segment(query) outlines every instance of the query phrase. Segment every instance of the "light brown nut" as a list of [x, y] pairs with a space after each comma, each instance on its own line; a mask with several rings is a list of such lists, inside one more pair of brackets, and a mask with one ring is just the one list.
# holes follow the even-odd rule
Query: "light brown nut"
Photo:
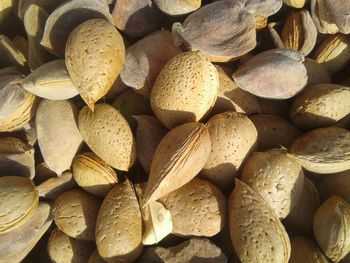
[[296, 139], [291, 148], [291, 152], [306, 170], [316, 173], [324, 174], [331, 173], [336, 173], [350, 169], [350, 131], [342, 128], [330, 127], [325, 128], [320, 128], [308, 132]]
[[325, 65], [319, 63], [315, 60], [309, 58], [305, 58], [304, 65], [306, 68], [308, 76], [308, 79], [307, 86], [315, 85], [316, 84], [331, 83], [331, 77], [329, 72]]
[[290, 256], [290, 241], [288, 235], [278, 217], [275, 213], [259, 194], [253, 189], [241, 181], [236, 179], [236, 185], [229, 199], [228, 208], [228, 216], [231, 239], [236, 253], [242, 263], [255, 262], [266, 262], [287, 263]]
[[86, 191], [90, 193], [99, 197], [105, 197], [108, 193], [118, 181], [117, 173], [105, 162], [95, 154], [91, 152], [87, 152], [80, 154], [76, 155], [73, 161], [72, 166], [72, 170], [74, 178], [78, 185]]
[[307, 1], [308, 3], [308, 0], [283, 0], [283, 4], [284, 3], [289, 6], [295, 8], [303, 8]]
[[317, 246], [312, 240], [307, 238], [303, 236], [295, 236], [291, 238], [291, 256], [289, 262], [290, 263], [298, 263], [302, 262], [315, 263], [326, 263], [330, 262], [328, 260], [323, 254]]
[[0, 234], [0, 263], [17, 262], [21, 262], [33, 248], [48, 229], [52, 223], [51, 208], [48, 203], [41, 202], [32, 217], [22, 225], [16, 229], [4, 234]]
[[47, 247], [48, 253], [52, 262], [59, 263], [86, 263], [90, 255], [94, 249], [94, 242], [89, 241], [74, 239], [65, 234], [56, 227], [51, 233], [48, 243]]
[[95, 251], [91, 254], [87, 263], [105, 263], [105, 262], [98, 253], [97, 249], [95, 250], [93, 250]]
[[105, 95], [111, 88], [122, 68], [125, 58], [125, 49], [122, 37], [112, 24], [105, 20], [101, 19], [91, 19], [77, 26], [71, 33], [67, 41], [65, 53], [65, 59], [68, 72], [73, 82], [79, 91], [81, 96], [87, 105], [93, 110], [95, 102]]
[[192, 12], [200, 8], [201, 4], [201, 0], [154, 0], [154, 2], [159, 9], [166, 14], [173, 16], [175, 16], [187, 14]]
[[113, 19], [115, 24], [118, 29], [124, 32], [131, 37], [140, 37], [148, 34], [160, 28], [164, 17], [161, 11], [156, 8], [155, 4], [150, 0], [118, 0], [115, 5], [112, 13]]
[[209, 132], [204, 124], [191, 122], [176, 127], [169, 131], [160, 142], [153, 157], [149, 178], [145, 192], [144, 201], [145, 205], [162, 197], [186, 184], [198, 174], [205, 164], [209, 156], [211, 145]]
[[59, 175], [70, 168], [72, 161], [82, 142], [82, 138], [79, 132], [76, 119], [77, 111], [75, 107], [71, 102], [66, 100], [58, 101], [48, 100], [44, 99], [39, 104], [36, 116], [36, 131], [37, 131], [39, 147], [45, 161], [50, 169], [54, 171]]
[[52, 213], [56, 224], [64, 233], [73, 238], [81, 240], [95, 240], [95, 229], [98, 213], [100, 206], [100, 201], [95, 197], [79, 189], [72, 189], [74, 190], [69, 190], [63, 193], [57, 197], [53, 205]]
[[295, 207], [291, 210], [287, 217], [282, 221], [289, 233], [301, 235], [312, 236], [312, 231], [313, 217], [316, 211], [320, 204], [320, 199], [319, 194], [315, 186], [310, 179], [308, 179], [305, 175], [304, 180], [304, 184], [301, 196]]
[[167, 31], [157, 31], [136, 42], [136, 43], [126, 50], [125, 64], [120, 74], [120, 76], [123, 82], [134, 89], [139, 93], [145, 95], [149, 95], [156, 79], [162, 69], [169, 60], [181, 52], [182, 51], [173, 44], [171, 32]]
[[[307, 74], [306, 69], [302, 62], [304, 61], [304, 56], [300, 53], [296, 51], [284, 49], [274, 49], [262, 52], [250, 59], [236, 70], [233, 74], [233, 79], [240, 88], [260, 97], [275, 99], [287, 99], [292, 97], [303, 89], [307, 83]], [[284, 81], [280, 81], [281, 76], [284, 76]], [[284, 72], [290, 72], [287, 74]]]
[[301, 133], [298, 129], [285, 119], [278, 116], [265, 114], [257, 114], [249, 117], [255, 126], [257, 131], [258, 137], [258, 143], [257, 150], [263, 151], [275, 148], [283, 147], [289, 149], [292, 144], [301, 134]]
[[199, 50], [212, 61], [219, 62], [225, 62], [243, 55], [247, 53], [256, 46], [256, 33], [255, 26], [256, 22], [254, 16], [247, 11], [242, 2], [235, 1], [235, 2], [224, 0], [226, 1], [218, 1], [204, 6], [187, 17], [183, 23], [174, 23], [172, 29], [175, 45], [184, 47], [188, 50]]
[[22, 70], [25, 70], [27, 66], [27, 60], [23, 53], [21, 53], [21, 51], [17, 49], [11, 40], [5, 35], [0, 35], [0, 61], [1, 65], [6, 66], [14, 66]]
[[183, 236], [203, 236], [210, 237], [216, 235], [226, 225], [226, 209], [227, 211], [226, 199], [220, 190], [210, 183], [204, 180], [195, 178], [180, 188], [163, 197], [159, 200], [171, 213], [173, 224], [173, 229], [172, 233]]
[[168, 130], [162, 125], [156, 117], [152, 116], [142, 115], [134, 116], [137, 122], [136, 140], [137, 148], [137, 157], [141, 165], [146, 172], [149, 173], [151, 168], [151, 164], [157, 147], [163, 137], [164, 137]]
[[111, 166], [119, 170], [126, 171], [133, 165], [135, 159], [136, 151], [135, 142], [129, 125], [125, 119], [116, 109], [105, 103], [96, 105], [94, 113], [87, 106], [82, 109], [79, 115], [78, 125], [81, 134], [86, 144], [90, 147], [93, 152]]
[[334, 124], [349, 114], [350, 114], [350, 87], [333, 84], [320, 84], [307, 87], [300, 95], [296, 97], [290, 111], [290, 117], [294, 124], [299, 127], [305, 129], [312, 129], [329, 126]]
[[100, 208], [96, 225], [96, 243], [99, 255], [107, 262], [131, 262], [138, 257], [142, 250], [142, 245], [141, 241], [142, 235], [142, 219], [139, 205], [133, 186], [128, 179], [124, 183], [118, 184], [112, 188], [105, 198]]
[[316, 241], [323, 251], [328, 258], [329, 258], [334, 262], [338, 262], [347, 255], [350, 251], [350, 205], [341, 198], [336, 196], [333, 196], [323, 203], [317, 210], [314, 217], [313, 225], [313, 229]]
[[38, 193], [35, 187], [30, 179], [18, 176], [2, 176], [0, 179], [0, 210], [2, 215], [0, 219], [0, 234], [5, 233], [15, 229], [22, 225], [31, 218], [37, 209], [39, 201]]
[[217, 70], [200, 52], [186, 52], [178, 55], [170, 60], [161, 71], [155, 83], [151, 92], [151, 106], [154, 113], [157, 117], [166, 127], [170, 128], [187, 122], [198, 121], [208, 112], [214, 104], [216, 99], [219, 82]]
[[324, 175], [321, 180], [317, 185], [320, 195], [322, 201], [324, 201], [334, 195], [338, 196], [342, 198], [347, 202], [350, 203], [350, 170], [349, 170], [338, 173], [325, 175]]
[[215, 115], [211, 118], [206, 125], [210, 134], [211, 146], [211, 151], [208, 159], [200, 174], [205, 179], [209, 180], [223, 190], [232, 189], [234, 183], [234, 179], [238, 171], [243, 163], [251, 153], [255, 150], [257, 143], [257, 131], [253, 124], [248, 117], [242, 114], [234, 112], [226, 112]]

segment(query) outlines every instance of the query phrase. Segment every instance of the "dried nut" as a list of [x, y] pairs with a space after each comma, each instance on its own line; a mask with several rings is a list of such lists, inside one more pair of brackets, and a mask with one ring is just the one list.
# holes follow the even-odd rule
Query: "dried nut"
[[82, 142], [82, 138], [79, 132], [77, 125], [76, 116], [77, 114], [75, 106], [69, 101], [65, 100], [59, 101], [48, 100], [44, 99], [39, 104], [36, 116], [36, 128], [40, 150], [45, 161], [50, 169], [54, 171], [59, 175], [70, 168], [72, 161]]
[[305, 129], [312, 129], [329, 126], [334, 124], [349, 114], [350, 114], [350, 87], [346, 87], [341, 85], [331, 84], [320, 84], [307, 87], [294, 101], [290, 111], [290, 117], [294, 124], [299, 127]]
[[57, 60], [51, 61], [37, 68], [30, 74], [24, 78], [21, 84], [24, 89], [40, 97], [52, 100], [64, 100], [69, 99], [79, 94], [77, 87], [73, 83], [69, 75], [65, 65], [65, 60]]
[[208, 112], [214, 104], [216, 99], [219, 82], [217, 70], [200, 52], [186, 52], [178, 55], [169, 61], [162, 70], [155, 83], [151, 92], [151, 106], [153, 111], [157, 117], [166, 127], [170, 128], [187, 122], [198, 121]]
[[228, 208], [228, 214], [231, 239], [236, 253], [242, 263], [255, 262], [287, 263], [290, 256], [290, 243], [288, 235], [278, 217], [275, 213], [265, 201], [254, 189], [242, 182], [236, 179], [236, 185], [229, 199]]
[[65, 234], [76, 239], [83, 240], [95, 240], [95, 229], [97, 217], [100, 206], [100, 201], [95, 197], [81, 190], [77, 189], [73, 189], [65, 192], [59, 196], [58, 196], [53, 205], [52, 213], [56, 224]]
[[347, 202], [350, 203], [350, 170], [349, 170], [334, 174], [330, 174], [323, 176], [321, 181], [318, 183], [317, 187], [319, 191], [321, 198], [321, 200], [325, 201], [325, 200], [334, 195], [338, 196], [342, 198]]
[[152, 32], [161, 28], [161, 24], [164, 17], [161, 11], [157, 9], [152, 0], [140, 0], [136, 1], [122, 0], [118, 0], [115, 5], [112, 13], [113, 19], [115, 24], [118, 29], [124, 32], [131, 37], [140, 37]]
[[29, 178], [33, 180], [35, 173], [34, 149], [31, 145], [27, 144], [19, 139], [12, 137], [5, 137], [0, 139], [0, 172], [1, 176], [8, 175], [14, 175], [14, 174]]
[[0, 234], [5, 233], [13, 230], [17, 228], [22, 225], [31, 218], [37, 209], [38, 208], [39, 200], [38, 192], [30, 179], [18, 176], [2, 176], [0, 179], [0, 190], [1, 194], [0, 199], [0, 209], [1, 213], [0, 224]]
[[21, 262], [33, 248], [48, 229], [52, 223], [51, 208], [48, 203], [41, 202], [32, 217], [18, 228], [11, 231], [7, 233], [0, 234], [0, 263], [17, 262]]
[[35, 185], [38, 185], [42, 183], [51, 178], [56, 178], [57, 176], [57, 174], [49, 168], [45, 162], [40, 162], [42, 163], [37, 164], [35, 168], [35, 175], [34, 179]]
[[258, 102], [260, 106], [262, 113], [268, 115], [275, 115], [286, 119], [289, 117], [290, 103], [286, 100], [277, 100], [261, 98], [258, 97]]
[[282, 6], [283, 3], [282, 0], [263, 0], [265, 1], [257, 0], [245, 0], [240, 2], [245, 2], [245, 7], [250, 13], [262, 16], [264, 16], [268, 17], [278, 12]]
[[72, 166], [72, 170], [74, 178], [77, 183], [81, 188], [90, 193], [99, 197], [105, 197], [109, 191], [118, 181], [117, 175], [115, 171], [106, 163], [100, 158], [92, 152], [85, 153], [76, 155], [73, 161]]
[[80, 111], [78, 124], [80, 132], [86, 144], [90, 147], [93, 152], [111, 166], [119, 170], [128, 171], [133, 164], [135, 159], [136, 151], [135, 142], [129, 125], [122, 115], [114, 108], [107, 104], [97, 104], [93, 113], [87, 106]]
[[295, 8], [303, 8], [308, 0], [283, 0], [283, 4], [284, 3], [289, 6]]
[[144, 199], [145, 205], [154, 201], [179, 188], [187, 183], [197, 175], [203, 167], [208, 159], [211, 147], [210, 136], [208, 130], [204, 124], [191, 122], [176, 127], [169, 131], [160, 142], [153, 157], [149, 178], [145, 192]]
[[226, 199], [219, 189], [207, 181], [195, 178], [180, 188], [161, 198], [160, 201], [171, 213], [173, 224], [173, 233], [177, 235], [186, 236], [205, 236], [210, 237], [220, 232], [226, 223], [226, 212], [227, 208]]
[[90, 256], [88, 262], [89, 263], [105, 263], [105, 262], [102, 258], [98, 253], [97, 248]]
[[159, 9], [166, 14], [173, 16], [175, 16], [187, 14], [192, 12], [200, 8], [201, 6], [201, 0], [154, 0], [154, 2]]
[[211, 151], [207, 161], [201, 172], [201, 176], [224, 190], [231, 189], [234, 183], [234, 179], [241, 166], [248, 156], [255, 150], [257, 143], [257, 131], [253, 124], [248, 117], [242, 114], [234, 112], [225, 112], [213, 116], [206, 124], [210, 135], [211, 145]]
[[86, 263], [90, 255], [94, 249], [94, 242], [89, 241], [74, 239], [65, 234], [56, 227], [51, 233], [50, 237], [48, 241], [47, 250], [49, 255], [52, 262], [61, 263], [72, 263], [70, 262], [79, 263]]
[[[51, 13], [46, 22], [42, 40], [40, 44], [59, 57], [64, 57], [66, 45], [70, 34], [79, 25], [88, 20], [93, 20], [96, 18], [104, 18], [113, 24], [113, 19], [109, 12], [109, 7], [105, 1], [95, 0], [70, 0], [72, 1], [67, 1], [58, 7]], [[92, 34], [98, 35], [95, 43], [98, 41], [110, 41], [115, 44], [117, 44], [112, 40], [107, 40], [108, 35], [102, 36], [100, 35], [103, 30], [96, 28], [89, 28], [88, 38]], [[85, 45], [80, 43], [81, 52], [85, 52], [83, 45]], [[96, 61], [96, 65], [102, 66], [102, 64]], [[87, 47], [93, 43], [86, 43]], [[106, 20], [106, 27], [109, 24]], [[90, 47], [91, 49], [95, 49], [95, 47]], [[86, 58], [87, 54], [88, 53], [84, 53]], [[98, 48], [100, 52], [100, 46]]]
[[20, 84], [22, 80], [22, 75], [13, 68], [5, 68], [0, 70], [0, 132], [8, 131], [12, 131], [20, 128], [27, 124], [33, 116], [35, 112], [36, 108], [36, 98], [34, 94], [28, 92], [22, 88]]
[[[304, 61], [304, 56], [300, 53], [296, 51], [284, 49], [272, 49], [258, 54], [238, 68], [238, 69], [233, 75], [233, 79], [240, 88], [260, 97], [274, 99], [287, 99], [292, 97], [303, 89], [307, 83], [307, 74], [306, 69], [302, 62]], [[285, 76], [284, 81], [280, 81], [280, 76]], [[285, 72], [289, 72], [289, 74], [285, 74]]]
[[11, 0], [4, 0], [0, 1], [0, 25], [4, 19], [5, 21], [5, 19], [10, 13], [12, 9], [13, 5], [13, 1]]
[[311, 0], [311, 11], [312, 17], [314, 21], [318, 31], [323, 34], [333, 34], [339, 32], [346, 34], [350, 33], [349, 13], [350, 9], [350, 2], [346, 1], [336, 0]]
[[136, 43], [126, 50], [125, 63], [121, 72], [120, 76], [123, 82], [134, 89], [139, 93], [145, 95], [149, 95], [156, 79], [162, 69], [169, 60], [180, 53], [180, 49], [174, 46], [172, 38], [171, 32], [167, 31], [157, 31], [136, 42]]
[[335, 35], [331, 35], [326, 38], [321, 44], [316, 51], [315, 55], [315, 59], [318, 63], [323, 64], [327, 68], [331, 75], [333, 75], [337, 73], [349, 63], [350, 59], [350, 37], [347, 35], [337, 34]]
[[328, 260], [323, 254], [317, 246], [312, 240], [302, 236], [295, 236], [291, 238], [291, 256], [289, 262], [290, 263], [298, 263], [302, 262], [315, 263], [326, 263], [330, 262]]
[[[78, 89], [82, 98], [93, 111], [95, 102], [106, 94], [111, 88], [122, 68], [125, 57], [125, 51], [123, 39], [114, 26], [107, 21], [102, 19], [92, 19], [81, 24], [74, 29], [70, 35], [67, 41], [65, 57], [67, 69], [72, 80]], [[80, 62], [84, 60], [83, 64]]]
[[219, 87], [216, 101], [210, 114], [214, 114], [223, 112], [228, 111], [234, 111], [248, 115], [261, 112], [261, 110], [256, 97], [253, 95], [239, 88], [231, 78], [232, 73], [229, 69], [215, 65], [219, 75]]
[[246, 183], [259, 193], [264, 200], [269, 204], [279, 218], [285, 218], [296, 205], [299, 201], [302, 194], [304, 183], [304, 176], [302, 168], [296, 160], [288, 156], [288, 153], [284, 150], [273, 149], [265, 152], [258, 152], [252, 155], [246, 162], [242, 171], [241, 180]]
[[258, 145], [257, 149], [260, 151], [263, 151], [275, 148], [283, 147], [289, 149], [292, 144], [301, 134], [301, 133], [298, 129], [285, 119], [278, 116], [265, 114], [257, 114], [249, 117], [255, 126], [257, 130], [258, 138]]
[[26, 57], [15, 47], [13, 43], [8, 37], [4, 35], [0, 35], [0, 63], [5, 66], [14, 66], [22, 70], [25, 70], [27, 63]]
[[324, 174], [327, 173], [336, 173], [350, 169], [350, 131], [341, 128], [331, 127], [321, 128], [310, 131], [301, 136], [294, 142], [291, 148], [291, 152], [306, 170], [316, 173]]
[[309, 58], [305, 58], [304, 65], [306, 67], [308, 78], [307, 86], [315, 85], [316, 84], [331, 83], [331, 78], [330, 74], [328, 70], [325, 66], [324, 64], [321, 64], [314, 60]]
[[134, 116], [137, 122], [136, 140], [137, 148], [137, 157], [141, 165], [148, 174], [150, 171], [152, 160], [158, 145], [167, 132], [167, 130], [159, 121], [156, 117], [152, 116], [142, 115]]
[[313, 218], [316, 211], [320, 204], [320, 199], [319, 194], [315, 186], [310, 179], [309, 180], [305, 175], [304, 180], [304, 184], [301, 196], [295, 207], [291, 210], [287, 217], [283, 221], [283, 223], [288, 231], [288, 232], [300, 235], [305, 235], [312, 236], [312, 230]]
[[334, 262], [338, 262], [347, 255], [350, 251], [350, 205], [341, 198], [336, 196], [333, 196], [323, 203], [318, 209], [315, 214], [313, 223], [313, 227], [315, 238], [318, 244], [328, 258], [329, 258]]
[[212, 61], [219, 62], [225, 62], [243, 55], [247, 53], [256, 46], [256, 22], [254, 16], [248, 12], [244, 6], [243, 2], [224, 0], [226, 1], [218, 1], [204, 6], [187, 17], [182, 25], [179, 23], [174, 23], [172, 29], [175, 45], [184, 47], [188, 50], [199, 50]]
[[99, 255], [107, 262], [131, 262], [138, 257], [142, 250], [141, 237], [142, 239], [142, 222], [139, 204], [133, 187], [130, 181], [126, 180], [123, 184], [118, 184], [112, 188], [103, 201], [99, 211], [96, 226], [96, 243]]

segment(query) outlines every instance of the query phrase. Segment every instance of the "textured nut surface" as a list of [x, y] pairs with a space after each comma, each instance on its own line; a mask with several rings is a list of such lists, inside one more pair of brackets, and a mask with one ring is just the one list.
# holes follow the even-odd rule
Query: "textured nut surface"
[[291, 238], [291, 256], [289, 262], [290, 263], [298, 263], [302, 262], [315, 263], [326, 263], [330, 262], [328, 260], [323, 254], [317, 246], [312, 240], [302, 236], [295, 236]]
[[163, 12], [169, 15], [175, 15], [173, 16], [179, 15], [183, 15], [194, 11], [201, 7], [201, 0], [155, 0], [154, 2], [159, 9]]
[[332, 174], [324, 175], [322, 179], [317, 185], [320, 194], [321, 200], [325, 201], [327, 199], [334, 195], [338, 196], [342, 198], [347, 202], [350, 204], [350, 170], [349, 170], [334, 174]]

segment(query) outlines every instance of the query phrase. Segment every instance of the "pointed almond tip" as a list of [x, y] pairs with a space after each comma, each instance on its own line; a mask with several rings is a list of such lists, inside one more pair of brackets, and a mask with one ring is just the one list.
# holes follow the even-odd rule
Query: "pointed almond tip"
[[87, 97], [89, 98], [84, 98], [82, 95], [82, 98], [87, 105], [90, 109], [93, 113], [94, 111], [95, 101], [91, 98]]

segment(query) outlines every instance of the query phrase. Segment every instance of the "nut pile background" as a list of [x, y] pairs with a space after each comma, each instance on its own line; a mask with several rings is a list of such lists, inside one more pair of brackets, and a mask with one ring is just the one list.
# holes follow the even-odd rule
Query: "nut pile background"
[[161, 263], [326, 263], [350, 263], [350, 1], [346, 0], [152, 0], [0, 0], [0, 263], [71, 263]]

